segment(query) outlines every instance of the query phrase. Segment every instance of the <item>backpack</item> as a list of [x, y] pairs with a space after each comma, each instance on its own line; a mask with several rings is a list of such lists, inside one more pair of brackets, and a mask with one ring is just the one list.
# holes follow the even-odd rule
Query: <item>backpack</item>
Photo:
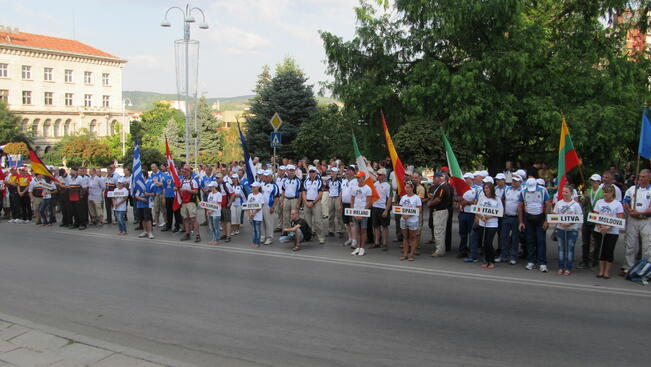
[[648, 259], [644, 257], [639, 261], [632, 267], [628, 271], [626, 275], [626, 279], [636, 283], [645, 284], [648, 278], [651, 277], [651, 263]]

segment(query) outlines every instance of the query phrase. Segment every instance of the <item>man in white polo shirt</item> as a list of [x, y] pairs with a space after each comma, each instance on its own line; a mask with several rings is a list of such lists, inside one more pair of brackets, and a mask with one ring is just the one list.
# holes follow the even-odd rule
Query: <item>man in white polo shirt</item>
[[378, 179], [374, 184], [376, 190], [379, 194], [380, 198], [372, 204], [371, 211], [371, 218], [374, 235], [374, 243], [373, 248], [380, 246], [380, 239], [382, 239], [382, 251], [388, 251], [388, 237], [391, 214], [391, 189], [389, 183], [386, 181], [387, 177], [387, 172], [385, 168], [382, 168], [377, 171]]
[[547, 272], [546, 245], [546, 230], [548, 226], [545, 215], [551, 211], [551, 199], [546, 189], [538, 185], [535, 178], [529, 178], [526, 182], [526, 186], [521, 192], [518, 212], [519, 218], [519, 231], [526, 230], [528, 261], [526, 269], [532, 271], [537, 263], [541, 272]]
[[639, 260], [637, 256], [641, 246], [642, 257], [646, 257], [651, 259], [651, 226], [649, 220], [651, 201], [651, 187], [650, 183], [651, 175], [651, 171], [647, 169], [642, 169], [638, 176], [638, 185], [630, 187], [625, 193], [623, 202], [625, 211], [628, 215], [625, 237], [625, 256], [626, 262], [625, 267], [621, 270], [627, 270], [634, 265]]
[[305, 215], [304, 216], [310, 228], [316, 232], [320, 244], [325, 244], [325, 236], [323, 232], [322, 223], [323, 222], [322, 213], [321, 201], [323, 193], [323, 184], [321, 178], [317, 176], [317, 168], [311, 165], [308, 169], [308, 175], [303, 182], [301, 187], [302, 195], [302, 200], [304, 204]]
[[300, 205], [300, 200], [301, 180], [296, 175], [296, 167], [291, 164], [286, 166], [287, 177], [282, 180], [282, 187], [279, 187], [281, 195], [281, 200], [283, 215], [283, 223], [280, 228], [288, 228], [292, 226], [290, 222], [291, 218], [290, 213], [292, 209], [298, 209]]
[[352, 216], [346, 216], [344, 212], [346, 208], [351, 208], [352, 196], [355, 191], [358, 182], [356, 178], [354, 177], [356, 168], [351, 165], [346, 168], [345, 175], [341, 182], [341, 192], [340, 201], [342, 209], [342, 222], [346, 228], [347, 236], [348, 236], [344, 246], [349, 245], [353, 248], [356, 248], [357, 244], [352, 228]]
[[330, 178], [327, 184], [328, 188], [329, 201], [328, 204], [328, 236], [334, 236], [335, 231], [339, 236], [339, 238], [343, 238], [342, 208], [340, 203], [341, 189], [341, 180], [338, 176], [339, 170], [337, 167], [330, 167]]
[[511, 266], [517, 263], [519, 243], [518, 214], [521, 190], [522, 190], [521, 184], [522, 178], [515, 174], [511, 176], [512, 181], [511, 186], [505, 187], [503, 195], [504, 205], [504, 215], [502, 223], [500, 241], [501, 252], [500, 255], [501, 261], [508, 262]]

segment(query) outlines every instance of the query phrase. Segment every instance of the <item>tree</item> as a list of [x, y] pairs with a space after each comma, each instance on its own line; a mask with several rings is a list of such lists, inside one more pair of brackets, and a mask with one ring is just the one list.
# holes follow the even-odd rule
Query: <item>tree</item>
[[168, 143], [172, 152], [181, 152], [184, 148], [184, 131], [179, 129], [178, 122], [174, 118], [170, 118], [164, 130], [164, 134], [160, 138], [164, 147], [165, 137], [167, 137]]
[[[649, 96], [648, 82], [650, 65], [648, 54], [626, 52], [625, 32], [644, 23], [645, 19], [635, 23], [613, 21], [629, 3], [625, 0], [598, 0], [587, 2], [568, 0], [545, 0], [534, 2], [511, 0], [476, 1], [472, 0], [395, 0], [392, 11], [382, 13], [366, 1], [357, 10], [358, 24], [355, 39], [346, 42], [329, 32], [322, 32], [329, 72], [335, 79], [328, 87], [350, 108], [360, 112], [361, 117], [374, 121], [382, 108], [393, 132], [406, 122], [421, 120], [413, 134], [445, 127], [457, 150], [469, 150], [495, 171], [508, 159], [529, 162], [534, 159], [552, 161], [556, 160], [561, 114], [568, 120], [576, 149], [584, 161], [601, 168], [615, 160], [633, 156], [637, 142], [641, 105]], [[410, 149], [402, 135], [396, 145], [399, 153]], [[440, 145], [440, 138], [435, 133], [430, 144]], [[620, 148], [611, 150], [602, 148], [614, 143]]]
[[[133, 122], [131, 126], [131, 133], [133, 137], [137, 139], [143, 147], [152, 147], [164, 151], [164, 133], [171, 119], [177, 122], [177, 129], [184, 132], [185, 126], [185, 117], [182, 112], [172, 107], [167, 103], [157, 102], [152, 109], [145, 111], [141, 116], [141, 121]], [[183, 151], [183, 158], [185, 156]]]
[[112, 155], [111, 150], [107, 145], [100, 142], [96, 137], [89, 135], [82, 135], [65, 138], [60, 142], [55, 145], [55, 149], [67, 163], [68, 166], [76, 166], [80, 165], [85, 166], [89, 165], [98, 166], [105, 166], [113, 162], [116, 157]]
[[336, 157], [348, 162], [353, 160], [351, 129], [352, 123], [349, 116], [344, 115], [343, 111], [334, 103], [326, 107], [318, 107], [314, 117], [300, 126], [296, 138], [292, 144], [297, 157], [307, 157], [313, 159], [325, 159]]
[[[148, 170], [152, 163], [155, 163], [160, 166], [161, 164], [166, 162], [166, 156], [157, 149], [149, 147], [140, 147], [140, 151], [141, 167]], [[133, 148], [126, 154], [124, 161], [124, 166], [132, 169], [133, 161]], [[178, 163], [175, 159], [175, 166], [180, 167]]]
[[210, 106], [205, 98], [201, 97], [197, 104], [197, 123], [199, 127], [199, 145], [198, 149], [199, 153], [199, 157], [198, 161], [209, 164], [213, 164], [217, 162], [218, 158], [218, 153], [224, 145], [218, 128], [219, 124]]
[[0, 145], [10, 142], [21, 142], [30, 143], [32, 142], [31, 135], [23, 131], [21, 127], [20, 118], [9, 110], [4, 102], [0, 100]]
[[246, 135], [248, 147], [251, 154], [267, 158], [271, 157], [271, 150], [269, 140], [270, 134], [273, 130], [269, 122], [276, 111], [284, 122], [280, 129], [283, 135], [283, 145], [276, 153], [282, 156], [294, 157], [296, 153], [292, 144], [302, 123], [309, 121], [316, 110], [316, 101], [311, 85], [306, 85], [307, 79], [293, 59], [288, 57], [280, 64], [276, 66], [275, 75], [269, 80], [268, 68], [264, 68], [256, 86], [256, 95], [253, 99], [249, 113], [246, 117]]

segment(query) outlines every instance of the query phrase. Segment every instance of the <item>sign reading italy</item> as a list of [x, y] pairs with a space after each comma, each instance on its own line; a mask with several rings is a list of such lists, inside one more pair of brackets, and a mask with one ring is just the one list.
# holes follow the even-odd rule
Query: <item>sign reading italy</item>
[[482, 206], [478, 205], [472, 205], [470, 209], [470, 212], [477, 214], [488, 215], [496, 217], [502, 217], [503, 215], [503, 210], [499, 208], [495, 207]]

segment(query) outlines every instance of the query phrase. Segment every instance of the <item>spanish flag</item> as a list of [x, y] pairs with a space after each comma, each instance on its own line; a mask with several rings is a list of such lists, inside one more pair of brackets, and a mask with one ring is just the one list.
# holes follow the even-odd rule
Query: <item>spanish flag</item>
[[28, 144], [29, 157], [31, 164], [31, 169], [34, 174], [40, 174], [51, 179], [56, 182], [60, 182], [52, 174], [41, 160], [33, 149]]
[[562, 189], [567, 182], [567, 173], [581, 164], [581, 162], [575, 149], [565, 120], [563, 117], [560, 138], [558, 164], [558, 174], [559, 181], [557, 197], [562, 200]]
[[405, 177], [405, 171], [400, 159], [397, 153], [393, 144], [391, 136], [388, 130], [385, 118], [382, 111], [381, 116], [383, 125], [384, 133], [388, 150], [397, 181], [398, 191], [398, 195], [401, 196], [405, 193], [404, 185]]

